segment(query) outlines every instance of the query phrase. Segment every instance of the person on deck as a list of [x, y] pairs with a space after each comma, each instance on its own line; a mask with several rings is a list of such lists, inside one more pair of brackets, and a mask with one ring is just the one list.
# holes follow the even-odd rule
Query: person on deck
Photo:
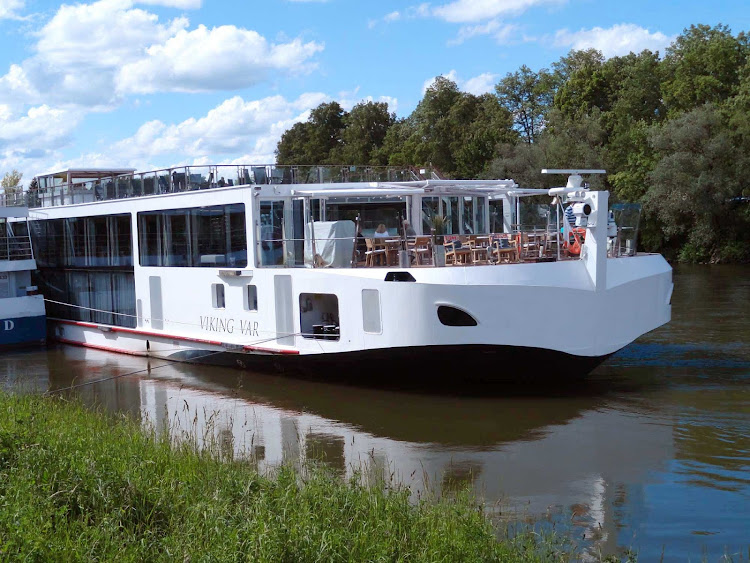
[[374, 236], [378, 238], [386, 238], [390, 236], [384, 224], [382, 223], [380, 224], [379, 224], [375, 231]]
[[576, 218], [573, 212], [573, 206], [572, 204], [567, 207], [566, 206], [564, 213], [565, 213], [565, 217], [568, 221], [570, 225], [571, 229], [572, 228], [576, 226]]
[[403, 223], [404, 232], [406, 237], [413, 237], [417, 236], [417, 235], [416, 231], [412, 228], [409, 222], [405, 220]]

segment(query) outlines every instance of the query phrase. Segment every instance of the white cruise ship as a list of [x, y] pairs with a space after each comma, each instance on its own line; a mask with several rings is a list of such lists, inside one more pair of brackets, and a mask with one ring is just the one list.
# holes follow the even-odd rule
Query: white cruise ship
[[[358, 167], [221, 166], [181, 167], [137, 174], [134, 170], [73, 169], [37, 177], [35, 189], [27, 194], [38, 269], [37, 282], [47, 300], [52, 336], [59, 341], [105, 350], [177, 360], [226, 364], [255, 369], [273, 369], [349, 381], [422, 380], [455, 384], [532, 377], [561, 377], [586, 374], [614, 352], [671, 319], [672, 270], [660, 255], [636, 252], [637, 212], [629, 208], [608, 209], [608, 192], [585, 189], [581, 174], [600, 171], [548, 171], [570, 174], [567, 186], [550, 190], [521, 189], [511, 180], [444, 181], [427, 170]], [[544, 200], [546, 216], [530, 212], [537, 207], [524, 202]], [[577, 224], [568, 223], [570, 205]]]

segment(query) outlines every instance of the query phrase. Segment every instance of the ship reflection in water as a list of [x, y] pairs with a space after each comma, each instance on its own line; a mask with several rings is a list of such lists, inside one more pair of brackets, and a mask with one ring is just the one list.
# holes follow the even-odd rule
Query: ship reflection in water
[[[37, 372], [40, 386], [48, 373], [53, 388], [98, 378], [150, 367], [148, 372], [79, 388], [76, 392], [89, 404], [138, 416], [161, 429], [231, 447], [237, 455], [251, 455], [264, 467], [319, 459], [344, 477], [358, 470], [408, 485], [415, 495], [426, 488], [442, 494], [468, 487], [504, 517], [551, 523], [570, 530], [591, 552], [609, 554], [633, 547], [647, 561], [665, 545], [672, 554], [723, 553], [725, 549], [742, 549], [748, 515], [747, 493], [748, 422], [730, 407], [739, 400], [733, 390], [718, 392], [672, 390], [650, 386], [603, 392], [599, 386], [582, 395], [554, 397], [464, 398], [419, 395], [327, 385], [220, 369], [151, 361], [68, 347], [32, 354], [36, 359], [24, 367]], [[19, 370], [6, 360], [4, 367], [10, 376]]]
[[[501, 516], [563, 527], [594, 556], [622, 553], [631, 548], [645, 561], [690, 559], [717, 560], [726, 553], [739, 559], [748, 553], [750, 512], [750, 352], [747, 347], [750, 289], [750, 272], [730, 270], [731, 282], [701, 270], [682, 270], [676, 282], [674, 321], [610, 359], [589, 378], [563, 391], [538, 389], [510, 396], [458, 397], [348, 387], [226, 369], [173, 363], [69, 347], [0, 356], [0, 375], [6, 384], [31, 390], [55, 389], [143, 369], [137, 374], [81, 387], [75, 391], [86, 403], [137, 416], [155, 426], [231, 448], [237, 455], [252, 455], [263, 468], [318, 459], [344, 477], [359, 471], [408, 485], [415, 495], [426, 488], [442, 495], [468, 486]], [[713, 285], [733, 289], [720, 292]]]

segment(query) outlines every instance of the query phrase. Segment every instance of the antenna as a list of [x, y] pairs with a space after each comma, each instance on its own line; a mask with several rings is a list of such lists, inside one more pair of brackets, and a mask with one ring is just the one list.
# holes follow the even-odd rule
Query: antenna
[[581, 174], [606, 174], [606, 170], [600, 169], [542, 169], [541, 174], [567, 174], [569, 175], [566, 189], [582, 189], [582, 179]]

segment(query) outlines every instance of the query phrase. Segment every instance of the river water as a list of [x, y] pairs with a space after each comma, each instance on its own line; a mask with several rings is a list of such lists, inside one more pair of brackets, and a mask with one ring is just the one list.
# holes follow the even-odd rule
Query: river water
[[242, 455], [252, 455], [264, 467], [313, 459], [322, 461], [344, 476], [358, 470], [404, 483], [418, 496], [426, 489], [441, 495], [468, 486], [489, 505], [499, 519], [519, 520], [566, 531], [592, 557], [636, 551], [641, 561], [745, 560], [750, 557], [750, 267], [679, 267], [675, 274], [672, 323], [642, 338], [608, 360], [583, 382], [553, 389], [514, 390], [509, 396], [459, 397], [356, 388], [225, 369], [176, 364], [66, 346], [0, 355], [0, 377], [8, 384], [30, 389], [58, 388], [139, 370], [136, 374], [76, 389], [85, 402], [136, 415], [149, 423], [198, 440], [212, 440]]

